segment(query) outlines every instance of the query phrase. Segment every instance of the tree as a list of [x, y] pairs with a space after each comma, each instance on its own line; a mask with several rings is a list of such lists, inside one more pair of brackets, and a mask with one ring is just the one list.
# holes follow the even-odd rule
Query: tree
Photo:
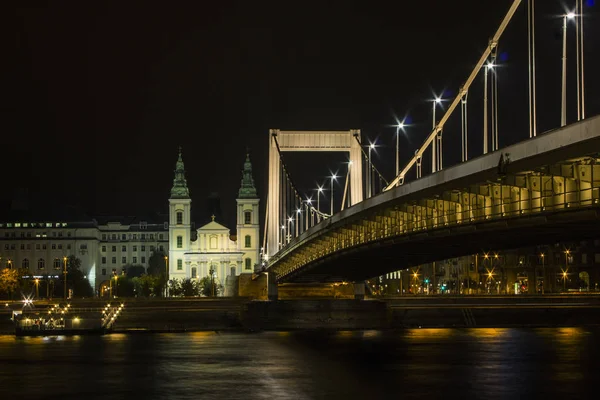
[[140, 265], [130, 265], [126, 267], [126, 269], [128, 278], [134, 278], [139, 277], [146, 273], [146, 270], [144, 266]]
[[134, 285], [135, 290], [138, 296], [147, 297], [156, 296], [160, 296], [162, 292], [162, 287], [159, 282], [160, 278], [152, 276], [147, 274], [143, 274], [142, 276], [133, 278], [132, 281]]
[[[212, 296], [216, 296], [223, 292], [223, 287], [216, 279], [212, 280], [210, 276], [206, 276], [201, 279], [197, 285], [199, 294], [208, 297]], [[213, 284], [214, 286], [214, 292], [213, 289]]]
[[[81, 260], [75, 256], [73, 254], [67, 258], [67, 274], [66, 278], [67, 282], [67, 288], [72, 290], [73, 296], [82, 297], [93, 297], [94, 292], [88, 280], [81, 270]], [[64, 292], [64, 275], [62, 275], [59, 282], [55, 285], [55, 296], [62, 297]]]
[[0, 271], [0, 292], [7, 294], [9, 298], [13, 298], [13, 293], [19, 288], [20, 284], [20, 277], [21, 275], [19, 270], [15, 268], [5, 268]]
[[148, 275], [157, 276], [164, 276], [166, 273], [166, 265], [165, 254], [159, 250], [155, 250], [149, 258], [148, 263], [148, 267], [147, 271]]
[[187, 278], [182, 280], [180, 284], [181, 288], [182, 295], [185, 296], [197, 296], [199, 292], [197, 283], [189, 278]]

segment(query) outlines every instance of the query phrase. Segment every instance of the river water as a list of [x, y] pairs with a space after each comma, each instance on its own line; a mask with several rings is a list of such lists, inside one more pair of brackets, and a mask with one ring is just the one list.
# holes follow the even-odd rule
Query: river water
[[412, 398], [515, 399], [539, 397], [569, 399], [600, 398], [600, 329], [572, 328], [546, 329], [419, 329], [391, 332], [367, 331], [327, 333], [269, 332], [252, 334], [211, 332], [176, 334], [117, 334], [93, 337], [16, 338], [11, 336], [0, 336], [0, 399], [271, 399], [355, 399]]

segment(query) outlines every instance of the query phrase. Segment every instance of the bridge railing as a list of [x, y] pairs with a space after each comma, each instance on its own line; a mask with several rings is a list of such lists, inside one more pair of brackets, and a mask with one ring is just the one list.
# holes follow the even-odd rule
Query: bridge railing
[[271, 265], [282, 262], [286, 265], [282, 268], [276, 267], [283, 274], [288, 274], [309, 263], [336, 252], [375, 241], [396, 236], [464, 224], [534, 215], [541, 215], [574, 209], [600, 207], [600, 165], [585, 165], [586, 169], [578, 171], [578, 179], [559, 176], [536, 174], [530, 173], [509, 177], [512, 184], [500, 183], [491, 183], [473, 186], [467, 190], [457, 190], [443, 193], [440, 197], [411, 202], [405, 202], [374, 208], [338, 222], [304, 237], [296, 240], [270, 260]]

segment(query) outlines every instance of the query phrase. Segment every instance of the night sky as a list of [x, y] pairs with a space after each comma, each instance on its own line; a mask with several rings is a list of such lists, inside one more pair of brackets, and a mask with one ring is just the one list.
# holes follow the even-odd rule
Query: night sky
[[[268, 128], [316, 130], [361, 129], [364, 137], [382, 144], [374, 161], [388, 179], [394, 178], [393, 140], [395, 117], [409, 116], [412, 123], [401, 143], [403, 160], [407, 160], [431, 129], [431, 99], [436, 95], [453, 96], [466, 78], [513, 1], [509, 0], [467, 1], [442, 0], [381, 2], [348, 0], [311, 2], [87, 1], [19, 1], [5, 15], [12, 15], [15, 56], [5, 59], [0, 80], [11, 95], [3, 104], [2, 199], [6, 205], [18, 188], [26, 188], [33, 202], [81, 205], [89, 214], [138, 214], [153, 211], [165, 212], [179, 144], [183, 149], [188, 181], [199, 224], [207, 221], [206, 200], [212, 192], [220, 195], [225, 222], [233, 226], [236, 191], [239, 187], [246, 148], [250, 150], [263, 207], [266, 200]], [[499, 104], [501, 147], [529, 137], [527, 120], [526, 5], [522, 4], [500, 43]], [[540, 132], [559, 126], [560, 117], [561, 17], [565, 1], [537, 0], [538, 111]], [[599, 60], [593, 51], [600, 49], [600, 5], [586, 1], [586, 116], [600, 113]], [[301, 190], [307, 191], [325, 180], [329, 170], [343, 172], [344, 155], [313, 155], [308, 164], [306, 155], [288, 154], [291, 172]], [[482, 73], [469, 96], [471, 158], [481, 153]], [[448, 165], [460, 159], [459, 111], [455, 113], [444, 133], [444, 163]], [[570, 27], [569, 121], [575, 119], [574, 28]], [[431, 163], [425, 158], [424, 174]]]

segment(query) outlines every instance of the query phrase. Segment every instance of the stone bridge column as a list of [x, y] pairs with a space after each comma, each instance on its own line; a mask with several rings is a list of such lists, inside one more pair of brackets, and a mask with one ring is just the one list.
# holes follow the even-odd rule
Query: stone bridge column
[[274, 301], [278, 300], [278, 287], [275, 273], [271, 272], [267, 272], [267, 294], [268, 300], [270, 300]]
[[364, 300], [365, 296], [365, 284], [364, 280], [359, 282], [355, 282], [354, 285], [354, 296], [356, 300]]

